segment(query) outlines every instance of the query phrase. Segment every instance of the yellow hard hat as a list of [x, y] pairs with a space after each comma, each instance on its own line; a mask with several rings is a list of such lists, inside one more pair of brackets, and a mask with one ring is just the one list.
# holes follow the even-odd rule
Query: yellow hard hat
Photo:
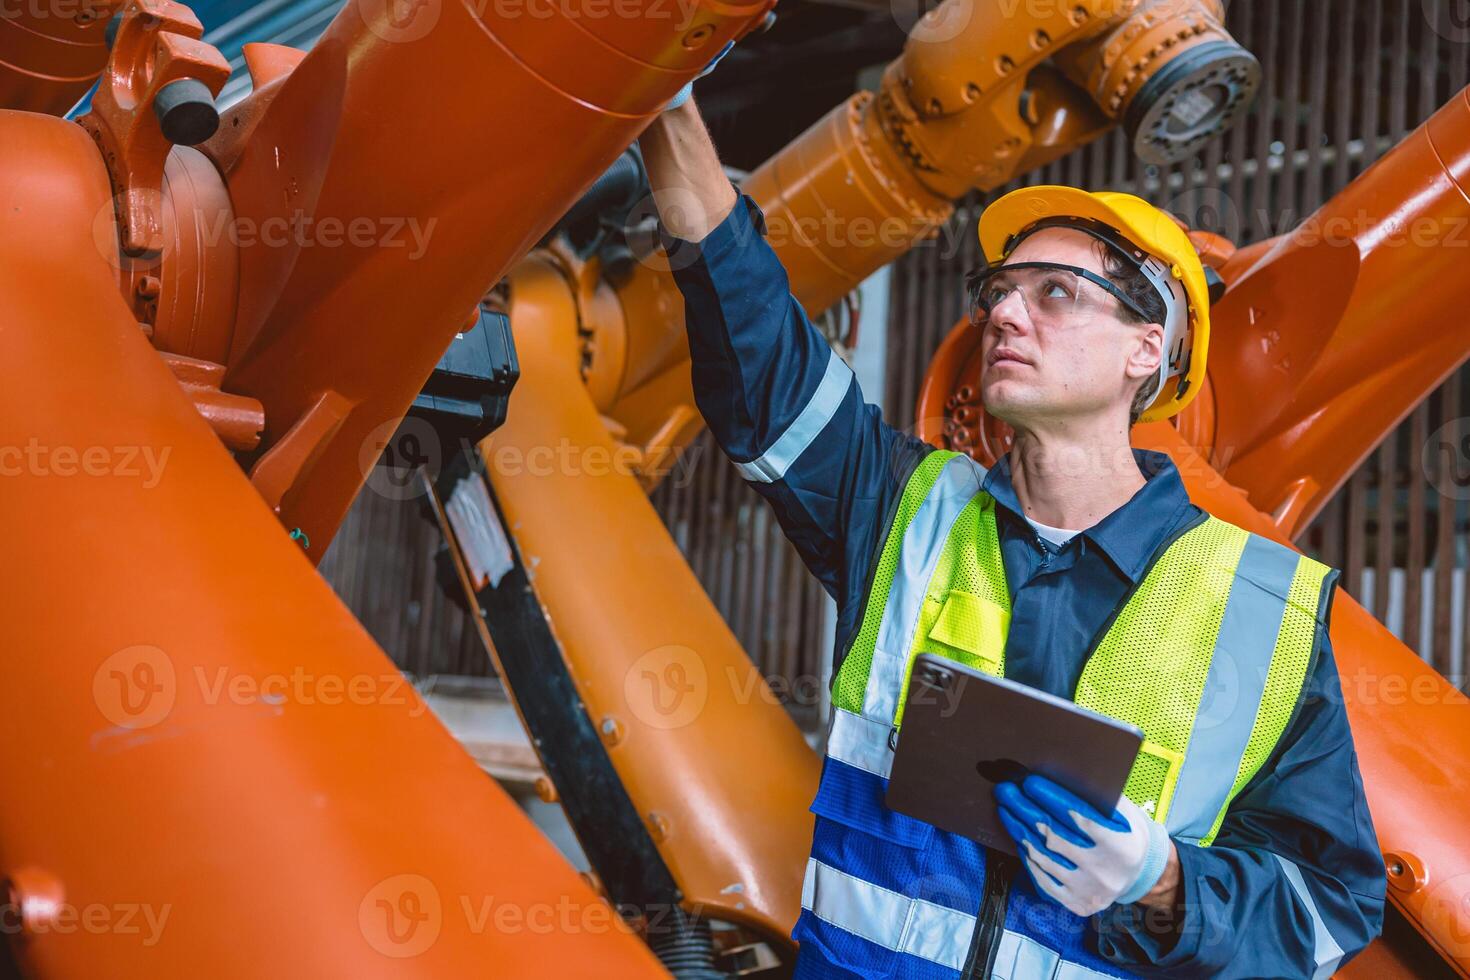
[[1165, 212], [1137, 196], [1119, 192], [1089, 192], [1068, 186], [1042, 185], [1015, 190], [989, 205], [979, 217], [978, 236], [985, 259], [992, 265], [1001, 264], [1026, 234], [1041, 227], [1072, 226], [1119, 246], [1125, 256], [1135, 261], [1164, 298], [1169, 322], [1165, 324], [1165, 353], [1157, 396], [1139, 419], [1145, 423], [1169, 418], [1183, 409], [1197, 394], [1204, 380], [1208, 349], [1211, 294], [1210, 283], [1196, 249], [1181, 226]]

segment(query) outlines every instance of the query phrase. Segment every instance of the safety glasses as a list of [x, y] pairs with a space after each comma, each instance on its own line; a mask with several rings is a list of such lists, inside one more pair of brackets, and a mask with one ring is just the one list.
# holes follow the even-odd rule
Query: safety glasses
[[977, 274], [969, 284], [980, 313], [987, 316], [1013, 292], [1018, 293], [1032, 322], [1056, 322], [1106, 311], [1112, 297], [1142, 318], [1147, 319], [1147, 314], [1117, 286], [1096, 273], [1079, 267], [1050, 262], [1028, 262], [996, 266]]

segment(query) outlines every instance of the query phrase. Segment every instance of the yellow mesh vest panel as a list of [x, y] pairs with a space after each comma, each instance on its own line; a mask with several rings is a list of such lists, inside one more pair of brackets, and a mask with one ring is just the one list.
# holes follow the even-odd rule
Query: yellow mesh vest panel
[[1010, 620], [1010, 605], [999, 543], [993, 498], [981, 492], [967, 503], [952, 526], [925, 594], [908, 659], [894, 724], [900, 726], [914, 658], [921, 652], [933, 653], [998, 676], [1004, 676], [1004, 648]]
[[1125, 796], [1164, 821], [1198, 710], [1235, 569], [1250, 534], [1212, 516], [1174, 541], [1149, 571], [1118, 615], [1082, 671], [1074, 701], [1101, 713], [1135, 724], [1144, 731], [1146, 740], [1125, 786]]

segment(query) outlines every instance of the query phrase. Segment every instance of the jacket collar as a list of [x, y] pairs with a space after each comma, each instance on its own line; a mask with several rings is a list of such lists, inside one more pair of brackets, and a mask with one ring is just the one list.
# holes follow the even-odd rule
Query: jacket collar
[[[1167, 454], [1134, 448], [1133, 453], [1146, 482], [1128, 501], [1080, 535], [1104, 553], [1120, 573], [1136, 584], [1147, 571], [1150, 559], [1177, 527], [1183, 511], [1192, 505], [1176, 466]], [[981, 487], [996, 500], [999, 510], [1004, 512], [1028, 535], [1033, 533], [1012, 484], [1009, 453], [990, 468]]]

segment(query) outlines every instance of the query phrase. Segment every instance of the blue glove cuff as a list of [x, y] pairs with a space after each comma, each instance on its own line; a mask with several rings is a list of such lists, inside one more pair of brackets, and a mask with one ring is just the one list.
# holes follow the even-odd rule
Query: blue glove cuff
[[1147, 894], [1157, 883], [1166, 868], [1170, 838], [1162, 823], [1149, 819], [1147, 825], [1149, 839], [1144, 859], [1137, 878], [1131, 886], [1117, 899], [1117, 903], [1124, 905], [1135, 903]]
[[689, 98], [692, 93], [693, 85], [692, 80], [679, 89], [666, 105], [663, 111], [677, 108], [685, 103]]
[[718, 63], [734, 46], [734, 40], [729, 40], [694, 79], [684, 85], [670, 100], [664, 107], [663, 111], [677, 108], [687, 102], [692, 93], [693, 81], [708, 75]]

